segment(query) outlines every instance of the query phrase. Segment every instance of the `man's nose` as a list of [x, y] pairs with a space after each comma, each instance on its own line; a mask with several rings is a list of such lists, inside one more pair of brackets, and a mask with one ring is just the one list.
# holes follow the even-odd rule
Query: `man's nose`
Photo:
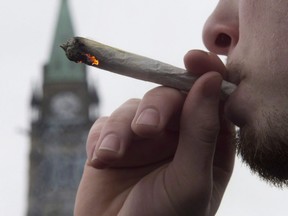
[[214, 11], [208, 19], [205, 24], [203, 31], [203, 41], [208, 50], [214, 53], [222, 55], [227, 55], [234, 49], [238, 42], [239, 38], [239, 24], [238, 11], [238, 7], [226, 1], [220, 1], [220, 2]]

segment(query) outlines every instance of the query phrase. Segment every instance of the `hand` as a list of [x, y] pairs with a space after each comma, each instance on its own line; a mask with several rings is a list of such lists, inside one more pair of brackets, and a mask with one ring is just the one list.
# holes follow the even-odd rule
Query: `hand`
[[223, 116], [222, 106], [219, 101], [222, 76], [225, 77], [225, 67], [215, 55], [205, 53], [201, 51], [191, 51], [185, 57], [186, 68], [194, 75], [200, 76], [188, 94], [183, 93], [171, 88], [161, 87], [156, 88], [147, 93], [142, 100], [133, 99], [124, 104], [108, 117], [97, 120], [89, 134], [87, 142], [87, 161], [77, 195], [75, 209], [75, 215], [80, 216], [152, 216], [193, 215], [210, 216], [216, 213], [233, 169], [235, 148], [233, 144], [234, 136], [234, 128]]

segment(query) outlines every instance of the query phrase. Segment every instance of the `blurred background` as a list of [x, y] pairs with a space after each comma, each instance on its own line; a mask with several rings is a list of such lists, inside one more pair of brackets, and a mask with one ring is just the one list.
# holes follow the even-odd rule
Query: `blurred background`
[[[53, 174], [53, 166], [59, 168], [59, 164], [64, 164], [64, 170], [70, 166], [71, 154], [66, 150], [71, 147], [59, 149], [62, 153], [57, 152], [57, 143], [61, 141], [68, 142], [60, 139], [71, 128], [66, 125], [59, 125], [59, 121], [54, 121], [48, 116], [56, 113], [48, 110], [46, 114], [40, 112], [49, 103], [53, 101], [52, 96], [64, 92], [72, 105], [76, 103], [70, 93], [76, 89], [69, 84], [78, 82], [74, 80], [68, 80], [68, 84], [59, 85], [62, 81], [66, 83], [65, 77], [54, 79], [51, 67], [43, 67], [53, 63], [53, 54], [58, 55], [55, 46], [56, 30], [59, 25], [61, 6], [65, 3], [69, 12], [72, 26], [76, 35], [90, 38], [109, 45], [166, 62], [184, 68], [182, 58], [189, 49], [205, 49], [201, 37], [203, 24], [216, 5], [218, 1], [214, 0], [193, 1], [189, 0], [148, 0], [144, 1], [126, 0], [119, 1], [115, 0], [59, 0], [41, 1], [31, 0], [21, 1], [12, 0], [2, 2], [0, 9], [1, 46], [0, 59], [0, 105], [0, 156], [1, 160], [0, 167], [1, 174], [0, 183], [0, 215], [15, 216], [23, 216], [28, 214], [28, 209], [36, 205], [35, 201], [45, 201], [47, 194], [42, 191], [51, 193], [51, 198], [56, 190], [53, 183], [57, 178], [52, 179], [47, 169]], [[219, 216], [231, 216], [256, 215], [267, 216], [274, 215], [281, 216], [287, 215], [287, 206], [288, 194], [287, 189], [280, 190], [272, 187], [261, 181], [255, 176], [237, 159], [234, 173], [218, 213]], [[87, 73], [85, 79], [80, 80], [82, 90], [76, 91], [76, 95], [86, 98], [86, 122], [87, 130], [90, 123], [99, 115], [108, 115], [116, 108], [130, 98], [141, 97], [150, 89], [157, 85], [112, 74], [92, 68], [87, 68]], [[81, 133], [81, 138], [72, 149], [79, 152], [79, 163], [70, 169], [78, 168], [77, 173], [64, 175], [63, 179], [70, 175], [75, 175], [73, 188], [78, 180], [77, 176], [81, 171], [81, 167], [85, 154], [85, 139], [87, 131]], [[36, 146], [43, 141], [54, 147], [44, 150]], [[43, 152], [55, 155], [48, 161]], [[29, 167], [36, 168], [38, 172], [29, 173]], [[33, 185], [41, 185], [42, 190], [34, 190]], [[45, 172], [40, 179], [38, 175], [39, 170]], [[64, 104], [55, 102], [56, 109]], [[31, 215], [50, 215], [45, 213], [41, 214], [29, 213]], [[49, 178], [45, 186], [45, 176]], [[48, 126], [50, 132], [45, 135]], [[55, 140], [51, 139], [51, 134], [55, 136]], [[54, 128], [60, 129], [55, 133]], [[44, 136], [50, 136], [47, 140]], [[58, 174], [62, 172], [60, 168]]]

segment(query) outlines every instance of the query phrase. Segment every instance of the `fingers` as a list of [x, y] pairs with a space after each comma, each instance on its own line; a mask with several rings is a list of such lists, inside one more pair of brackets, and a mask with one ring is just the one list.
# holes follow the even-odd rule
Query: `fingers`
[[195, 171], [195, 173], [200, 173], [204, 170], [211, 169], [215, 146], [217, 139], [220, 126], [219, 123], [219, 95], [222, 78], [220, 74], [215, 72], [209, 72], [199, 78], [188, 95], [183, 108], [181, 122], [179, 147], [175, 158], [181, 163], [190, 158], [190, 165], [184, 166]]
[[198, 77], [209, 71], [216, 71], [221, 74], [224, 79], [226, 78], [227, 74], [227, 70], [225, 66], [220, 59], [216, 54], [206, 52], [199, 50], [191, 50], [185, 55], [184, 59], [184, 63], [187, 70], [195, 76]]
[[224, 181], [228, 182], [229, 179], [232, 173], [234, 165], [235, 153], [235, 136], [236, 138], [235, 126], [228, 120], [224, 117], [221, 119], [220, 126], [220, 131], [218, 136], [213, 165], [215, 168], [216, 173], [217, 171], [221, 170], [221, 176], [216, 174], [218, 176], [214, 176], [214, 178], [215, 182], [220, 181], [218, 182]]
[[121, 158], [124, 154], [130, 142], [133, 137], [133, 133], [131, 129], [131, 123], [135, 115], [139, 102], [136, 98], [128, 101], [121, 106], [112, 113], [110, 117], [101, 120], [95, 123], [90, 132], [87, 143], [88, 156], [88, 160], [92, 162], [94, 166], [100, 168], [112, 162], [117, 159]]
[[[225, 177], [222, 174], [221, 176], [217, 175], [222, 181], [224, 177], [228, 183], [228, 180], [232, 172], [233, 168], [234, 160], [235, 148], [234, 144], [235, 134], [235, 129], [233, 125], [229, 121], [225, 119], [223, 109], [224, 111], [224, 104], [220, 104], [220, 108], [221, 128], [218, 138], [217, 146], [214, 161], [214, 166], [215, 166], [225, 171], [227, 175]], [[200, 50], [191, 50], [185, 55], [184, 60], [185, 65], [188, 71], [192, 73], [196, 76], [200, 76], [209, 71], [216, 71], [220, 73], [224, 79], [227, 75], [227, 70], [225, 66], [216, 54], [210, 53], [205, 52]]]
[[[213, 179], [213, 161], [216, 144], [220, 126], [219, 119], [219, 106], [220, 88], [222, 80], [222, 76], [218, 73], [214, 72], [208, 72], [200, 77], [195, 83], [188, 95], [183, 108], [181, 120], [179, 144], [173, 161], [167, 170], [166, 181], [167, 187], [172, 198], [172, 202], [176, 203], [183, 207], [184, 212], [186, 207], [191, 210], [191, 206], [186, 206], [182, 206], [181, 200], [189, 200], [193, 203], [194, 202], [199, 203], [199, 209], [206, 209], [207, 206], [200, 206], [208, 204], [211, 195]], [[198, 214], [204, 216], [204, 212]]]
[[98, 142], [102, 129], [104, 126], [108, 117], [102, 117], [98, 119], [97, 119], [91, 128], [88, 135], [86, 146], [87, 160], [90, 162], [92, 160], [96, 144]]
[[[231, 122], [224, 118], [220, 121], [221, 128], [218, 137], [214, 156], [213, 167], [213, 180], [214, 184], [213, 189], [214, 199], [221, 201], [232, 173], [234, 165], [235, 155], [235, 126]], [[220, 202], [215, 202], [211, 207], [211, 211], [216, 212], [219, 207]]]
[[[162, 87], [158, 87], [148, 92], [141, 101], [137, 110], [136, 115], [132, 123], [132, 128], [135, 133], [139, 136], [149, 138], [161, 133], [167, 129], [173, 130], [178, 130], [178, 124], [183, 104], [186, 96], [179, 91], [171, 88]], [[170, 128], [167, 127], [170, 122]]]
[[178, 132], [180, 116], [185, 97], [182, 93], [175, 89], [164, 87], [158, 87], [148, 92], [142, 100], [130, 100], [121, 106], [107, 118], [101, 119], [95, 123], [90, 132], [87, 143], [88, 160], [92, 166], [97, 168], [114, 167], [134, 167], [157, 163], [172, 157], [176, 150], [178, 143]]
[[[108, 118], [99, 119], [92, 128], [89, 134], [87, 146], [88, 161], [92, 161], [92, 167], [101, 168], [106, 166], [115, 167], [134, 167], [129, 171], [137, 171], [136, 167], [149, 167], [150, 176], [158, 175], [163, 187], [155, 187], [155, 180], [152, 187], [169, 197], [169, 202], [177, 209], [179, 214], [200, 215], [207, 215], [208, 204], [214, 200], [210, 197], [213, 192], [213, 181], [216, 181], [221, 190], [217, 189], [217, 193], [223, 193], [232, 170], [233, 154], [234, 148], [230, 147], [231, 141], [226, 139], [232, 136], [230, 128], [226, 122], [219, 121], [219, 107], [220, 87], [225, 70], [221, 61], [216, 56], [194, 50], [185, 56], [185, 64], [188, 70], [200, 76], [186, 96], [177, 90], [164, 87], [156, 88], [147, 93], [142, 100], [131, 100], [125, 103]], [[163, 160], [167, 164], [158, 172], [152, 172]], [[219, 72], [207, 72], [210, 70], [219, 70]], [[143, 176], [147, 177], [148, 170]], [[197, 59], [199, 65], [195, 64]], [[118, 171], [122, 169], [113, 169]]]
[[[138, 109], [135, 117], [132, 124], [132, 128], [137, 135], [145, 137], [153, 136], [162, 132], [164, 128], [169, 124], [169, 121], [174, 124], [170, 124], [171, 128], [178, 129], [178, 123], [176, 126], [175, 123], [179, 119], [183, 103], [187, 95], [184, 95], [180, 92], [170, 88], [160, 87], [153, 90], [147, 93], [141, 102]], [[222, 62], [217, 55], [198, 50], [189, 51], [185, 56], [184, 61], [186, 67], [189, 72], [196, 76], [200, 76], [209, 71], [216, 71], [220, 73], [224, 78], [226, 75], [226, 68]], [[174, 105], [170, 104], [173, 103]]]

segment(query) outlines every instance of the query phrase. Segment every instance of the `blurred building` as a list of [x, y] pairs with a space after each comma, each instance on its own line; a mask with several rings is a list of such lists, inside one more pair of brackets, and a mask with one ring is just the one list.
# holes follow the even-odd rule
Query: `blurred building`
[[95, 86], [87, 81], [86, 67], [82, 64], [78, 64], [68, 61], [63, 51], [59, 46], [70, 38], [74, 36], [74, 33], [67, 0], [62, 0], [49, 61], [44, 67], [43, 76], [43, 81], [40, 89], [34, 88], [31, 103], [32, 118], [31, 127], [31, 142], [30, 159], [29, 182], [28, 216], [69, 216], [73, 215], [73, 209], [76, 191], [81, 177], [84, 163], [86, 158], [85, 147], [86, 138], [90, 127], [97, 117], [98, 104], [99, 102]]

